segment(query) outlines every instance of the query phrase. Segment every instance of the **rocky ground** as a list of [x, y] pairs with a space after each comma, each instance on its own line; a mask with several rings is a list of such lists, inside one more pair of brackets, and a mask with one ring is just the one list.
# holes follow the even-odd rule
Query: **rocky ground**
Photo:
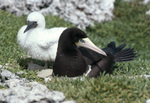
[[[51, 91], [45, 86], [37, 82], [31, 82], [24, 78], [21, 78], [15, 74], [10, 72], [10, 71], [2, 69], [0, 69], [0, 86], [2, 86], [6, 89], [0, 89], [0, 103], [32, 103], [30, 102], [39, 103], [75, 103], [75, 101], [64, 101], [65, 97], [63, 93], [58, 91]], [[20, 72], [17, 73], [20, 74]]]
[[[114, 16], [112, 12], [114, 8], [114, 4], [115, 0], [68, 0], [46, 0], [0, 0], [0, 9], [5, 10], [6, 10], [19, 16], [25, 14], [23, 15], [28, 15], [30, 12], [35, 11], [39, 11], [46, 15], [48, 14], [57, 15], [74, 24], [80, 28], [85, 29], [87, 26], [92, 25], [90, 26], [94, 25], [94, 22], [99, 22], [111, 20]], [[143, 4], [146, 4], [150, 2], [150, 0], [143, 0]], [[134, 1], [132, 0], [124, 0], [127, 1]], [[146, 13], [149, 14], [149, 11]]]
[[58, 15], [68, 21], [78, 26], [79, 27], [84, 29], [86, 27], [90, 25], [93, 25], [94, 21], [102, 22], [103, 21], [110, 20], [113, 18], [113, 14], [112, 11], [114, 8], [114, 4], [115, 0], [68, 0], [70, 1], [66, 0], [0, 0], [0, 9], [6, 10], [15, 14], [19, 16], [23, 14], [27, 15], [32, 11], [39, 11], [46, 15], [47, 14]]

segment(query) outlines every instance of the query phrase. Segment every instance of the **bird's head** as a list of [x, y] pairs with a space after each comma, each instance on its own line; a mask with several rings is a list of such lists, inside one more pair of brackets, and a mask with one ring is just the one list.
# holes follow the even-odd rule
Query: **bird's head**
[[24, 32], [24, 33], [31, 29], [36, 28], [45, 28], [45, 19], [43, 15], [39, 12], [33, 12], [29, 14], [27, 18], [28, 25]]
[[107, 55], [104, 51], [99, 48], [90, 40], [86, 34], [86, 33], [81, 30], [77, 28], [69, 28], [65, 30], [62, 34], [62, 36], [65, 35], [67, 35], [63, 37], [65, 38], [69, 37], [68, 41], [69, 39], [72, 43], [73, 44], [74, 44], [78, 47], [82, 47], [90, 49], [96, 52], [105, 56], [107, 56]]

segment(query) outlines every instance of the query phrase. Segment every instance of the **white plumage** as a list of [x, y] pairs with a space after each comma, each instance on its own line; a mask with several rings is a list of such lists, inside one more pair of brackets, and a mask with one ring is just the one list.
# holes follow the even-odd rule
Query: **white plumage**
[[48, 61], [54, 61], [55, 59], [58, 45], [58, 41], [61, 34], [66, 28], [67, 27], [57, 27], [49, 29], [46, 29], [45, 26], [45, 19], [43, 15], [41, 13], [37, 12], [33, 12], [29, 14], [27, 18], [28, 24], [28, 26], [26, 25], [22, 27], [21, 28], [18, 33], [17, 38], [18, 43], [23, 50], [25, 51], [34, 59]]

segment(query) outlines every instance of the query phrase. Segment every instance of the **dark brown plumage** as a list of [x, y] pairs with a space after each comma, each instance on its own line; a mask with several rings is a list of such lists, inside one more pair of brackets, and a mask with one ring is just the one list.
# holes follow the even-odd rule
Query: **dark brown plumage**
[[60, 37], [57, 51], [57, 54], [54, 65], [53, 66], [53, 71], [55, 75], [60, 76], [65, 76], [65, 75], [69, 77], [73, 77], [82, 75], [86, 70], [87, 66], [83, 57], [82, 56], [82, 55], [78, 49], [77, 48], [75, 44], [75, 42], [79, 39], [77, 38], [81, 38], [88, 37], [83, 33], [85, 32], [80, 31], [76, 31], [76, 29], [72, 28], [73, 29], [68, 29], [63, 32]]
[[[114, 42], [109, 43], [107, 47], [102, 50], [104, 51], [98, 50], [92, 43], [92, 47], [91, 44], [87, 46], [86, 43], [85, 38], [87, 38], [87, 36], [82, 30], [75, 28], [68, 28], [61, 34], [58, 45], [57, 54], [55, 62], [53, 66], [53, 71], [55, 75], [59, 76], [63, 76], [74, 77], [83, 75], [84, 72], [85, 74], [88, 70], [88, 65], [92, 65], [91, 66], [92, 69], [88, 75], [90, 76], [88, 77], [95, 77], [99, 76], [100, 72], [102, 72], [106, 71], [106, 73], [111, 73], [112, 71], [113, 64], [116, 62], [127, 61], [133, 60], [136, 56], [133, 49], [129, 48], [125, 49], [123, 49], [125, 46], [125, 44], [120, 45], [122, 46], [116, 47]], [[78, 42], [79, 42], [84, 45], [77, 47]]]

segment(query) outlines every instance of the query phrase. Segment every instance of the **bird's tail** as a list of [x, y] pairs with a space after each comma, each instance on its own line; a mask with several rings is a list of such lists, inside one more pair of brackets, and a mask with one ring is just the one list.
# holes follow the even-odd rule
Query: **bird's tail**
[[115, 47], [114, 60], [116, 62], [120, 62], [131, 61], [136, 57], [137, 57], [135, 52], [134, 49], [135, 48], [125, 48], [125, 49], [123, 48], [127, 45], [125, 43], [117, 47]]

